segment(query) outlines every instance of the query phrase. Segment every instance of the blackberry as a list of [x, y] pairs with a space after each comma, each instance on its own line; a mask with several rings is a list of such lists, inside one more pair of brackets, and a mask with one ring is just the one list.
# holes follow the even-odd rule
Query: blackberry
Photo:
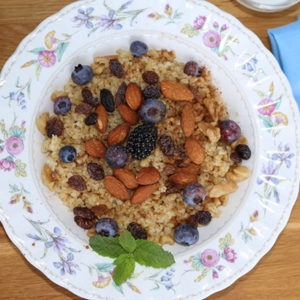
[[134, 222], [132, 222], [128, 225], [127, 229], [135, 239], [147, 239], [147, 233], [145, 229], [139, 224]]
[[127, 146], [127, 150], [130, 154], [131, 152], [132, 157], [140, 160], [150, 155], [151, 153], [154, 149], [156, 145], [157, 135], [157, 131], [156, 127], [151, 124], [144, 124], [136, 127], [130, 135], [128, 141]]

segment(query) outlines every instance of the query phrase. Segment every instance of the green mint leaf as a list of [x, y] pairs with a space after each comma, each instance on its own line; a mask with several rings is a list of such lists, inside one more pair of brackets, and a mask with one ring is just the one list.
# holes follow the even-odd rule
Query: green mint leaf
[[136, 240], [137, 247], [133, 254], [136, 262], [137, 262], [142, 265], [149, 266], [156, 268], [166, 268], [175, 263], [175, 261], [173, 255], [169, 252], [164, 250], [160, 245], [156, 244], [153, 242], [146, 240], [138, 239], [140, 240]]
[[128, 252], [132, 253], [136, 248], [136, 242], [135, 240], [129, 231], [128, 232], [127, 230], [121, 233], [120, 232], [119, 240], [119, 244]]
[[105, 256], [112, 258], [116, 258], [120, 256], [122, 254], [126, 254], [126, 251], [121, 247], [119, 243], [118, 238], [109, 237], [105, 237], [98, 235], [96, 236], [92, 236], [89, 240], [89, 244], [94, 251], [100, 255]]
[[126, 253], [128, 254], [124, 254], [120, 255], [117, 259], [115, 259], [114, 263], [116, 266], [113, 273], [113, 278], [116, 285], [119, 285], [126, 281], [129, 277], [130, 278], [134, 271], [135, 267], [135, 262], [134, 257], [130, 254]]

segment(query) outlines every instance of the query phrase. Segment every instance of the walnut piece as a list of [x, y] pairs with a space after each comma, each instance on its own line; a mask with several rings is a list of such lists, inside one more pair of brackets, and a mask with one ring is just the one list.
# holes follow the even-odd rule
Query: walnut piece
[[49, 116], [50, 116], [48, 112], [45, 112], [43, 113], [38, 117], [36, 121], [36, 125], [39, 131], [44, 135], [48, 134], [47, 133], [46, 128], [47, 121], [49, 120]]
[[240, 182], [246, 180], [249, 176], [250, 175], [249, 170], [246, 166], [238, 166], [231, 171], [227, 172], [225, 176], [227, 180], [236, 182]]
[[47, 186], [51, 192], [52, 191], [53, 191], [55, 183], [55, 179], [52, 172], [51, 168], [46, 164], [45, 164], [42, 170], [42, 172], [41, 176], [43, 184]]
[[223, 181], [213, 186], [213, 187], [209, 192], [209, 194], [208, 194], [210, 198], [215, 198], [220, 197], [233, 192], [237, 190], [238, 188], [237, 184], [233, 181], [229, 180], [230, 181]]
[[210, 142], [214, 143], [218, 142], [221, 136], [220, 133], [220, 128], [216, 127], [212, 124], [211, 123], [201, 122], [198, 126], [202, 133], [209, 138]]

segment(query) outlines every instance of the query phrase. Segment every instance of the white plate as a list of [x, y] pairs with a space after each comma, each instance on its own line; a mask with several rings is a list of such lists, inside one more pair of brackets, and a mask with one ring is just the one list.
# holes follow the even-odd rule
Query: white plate
[[[129, 299], [149, 299], [202, 298], [226, 287], [251, 269], [272, 246], [287, 222], [299, 189], [299, 114], [289, 84], [272, 55], [264, 47], [257, 37], [230, 15], [203, 1], [157, 1], [155, 6], [144, 0], [134, 1], [90, 0], [73, 3], [46, 20], [24, 40], [2, 70], [0, 84], [1, 109], [0, 116], [0, 170], [1, 178], [0, 187], [2, 198], [0, 205], [0, 218], [10, 238], [30, 262], [56, 283], [83, 297], [94, 299], [119, 299], [122, 293]], [[222, 216], [207, 227], [200, 229], [200, 242], [189, 248], [179, 246], [165, 247], [175, 254], [176, 264], [166, 270], [157, 270], [138, 266], [133, 277], [118, 288], [113, 284], [111, 274], [113, 269], [112, 260], [98, 256], [87, 247], [87, 239], [84, 232], [74, 224], [72, 215], [55, 195], [51, 194], [42, 184], [39, 174], [45, 158], [39, 151], [42, 139], [35, 127], [35, 119], [40, 112], [52, 110], [49, 98], [52, 91], [63, 87], [74, 65], [81, 63], [91, 63], [93, 56], [110, 54], [119, 48], [126, 48], [133, 39], [143, 39], [150, 47], [174, 49], [179, 60], [197, 59], [211, 70], [215, 85], [219, 88], [233, 118], [238, 121], [254, 152], [247, 164], [251, 172], [250, 180], [239, 185], [239, 190], [230, 196], [229, 203], [223, 210]]]
[[237, 0], [239, 3], [245, 6], [250, 9], [252, 9], [258, 11], [271, 13], [281, 11], [293, 6], [300, 2], [298, 0], [251, 0]]

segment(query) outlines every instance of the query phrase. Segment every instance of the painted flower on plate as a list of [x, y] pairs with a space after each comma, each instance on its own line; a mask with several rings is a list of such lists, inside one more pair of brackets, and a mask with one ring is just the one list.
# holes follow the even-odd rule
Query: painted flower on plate
[[219, 261], [220, 257], [217, 251], [213, 249], [206, 249], [201, 255], [201, 261], [204, 266], [210, 267], [214, 267]]
[[233, 263], [234, 263], [237, 258], [236, 252], [231, 247], [227, 246], [224, 250], [225, 258], [228, 262]]
[[93, 26], [92, 19], [93, 19], [92, 15], [91, 15], [94, 10], [94, 8], [90, 7], [85, 10], [81, 9], [82, 8], [78, 9], [78, 15], [74, 17], [73, 22], [77, 22], [77, 25], [75, 26], [79, 27], [83, 25], [87, 26], [85, 27], [91, 29], [94, 25]]
[[95, 286], [97, 288], [104, 288], [110, 284], [111, 280], [111, 276], [109, 276], [105, 277], [101, 275], [102, 276], [98, 276], [98, 280], [93, 282], [93, 286]]
[[50, 31], [45, 37], [45, 44], [48, 49], [51, 49], [55, 43], [56, 42], [56, 38], [54, 37], [55, 33], [54, 29], [53, 31]]
[[286, 115], [281, 112], [275, 112], [271, 115], [275, 118], [275, 125], [279, 125], [281, 124], [285, 126], [289, 125], [288, 124], [288, 119]]
[[10, 171], [16, 168], [16, 164], [13, 161], [6, 158], [0, 160], [0, 169], [6, 171]]
[[19, 137], [13, 136], [6, 140], [6, 144], [5, 144], [7, 152], [11, 155], [16, 155], [20, 154], [23, 150], [24, 149], [24, 145], [23, 141]]
[[290, 152], [290, 147], [288, 144], [284, 145], [281, 143], [280, 143], [277, 148], [278, 152], [274, 153], [272, 156], [272, 160], [277, 160], [281, 162], [281, 163], [285, 163], [286, 167], [289, 168], [291, 167], [291, 159], [295, 156], [294, 154]]
[[48, 68], [54, 66], [56, 62], [56, 56], [53, 51], [45, 50], [38, 55], [38, 60], [40, 65]]
[[79, 266], [75, 263], [73, 262], [74, 258], [74, 256], [71, 252], [67, 255], [67, 259], [60, 257], [61, 261], [62, 262], [53, 262], [54, 267], [61, 270], [60, 271], [61, 275], [65, 275], [65, 273], [67, 273], [71, 275], [75, 275], [76, 273], [75, 269], [79, 269]]
[[272, 114], [276, 107], [276, 104], [272, 99], [266, 98], [262, 100], [261, 100], [258, 105], [258, 112], [262, 115], [266, 115], [268, 116]]
[[276, 185], [280, 182], [279, 181], [278, 176], [276, 176], [278, 173], [278, 169], [276, 165], [271, 161], [269, 161], [266, 167], [264, 164], [262, 170], [263, 175], [262, 175], [257, 179], [257, 183], [260, 184], [261, 184], [265, 181], [266, 182], [271, 182]]
[[203, 41], [206, 46], [210, 48], [215, 48], [220, 44], [221, 40], [220, 34], [216, 31], [212, 30], [208, 30], [203, 36]]
[[194, 29], [199, 30], [203, 27], [207, 19], [206, 16], [198, 16], [194, 21]]

